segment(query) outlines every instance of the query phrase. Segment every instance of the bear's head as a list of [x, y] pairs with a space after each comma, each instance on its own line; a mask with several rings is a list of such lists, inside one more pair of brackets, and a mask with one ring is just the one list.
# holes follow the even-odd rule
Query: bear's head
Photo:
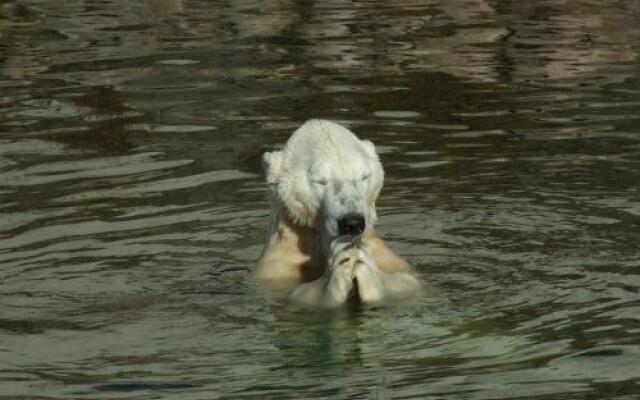
[[372, 228], [376, 218], [375, 202], [383, 185], [384, 172], [373, 143], [367, 140], [359, 140], [351, 131], [333, 122], [322, 120], [310, 120], [295, 131], [281, 151], [268, 152], [263, 155], [262, 162], [274, 205], [294, 223], [318, 230], [323, 238], [330, 240], [345, 235], [359, 235]]

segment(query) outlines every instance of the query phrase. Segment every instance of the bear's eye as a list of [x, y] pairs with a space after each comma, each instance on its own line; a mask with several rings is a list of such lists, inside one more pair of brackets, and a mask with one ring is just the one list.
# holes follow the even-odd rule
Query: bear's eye
[[362, 181], [366, 181], [370, 178], [370, 174], [364, 174], [361, 178]]
[[323, 186], [327, 185], [327, 180], [323, 178], [317, 178], [312, 180], [313, 183], [318, 185]]

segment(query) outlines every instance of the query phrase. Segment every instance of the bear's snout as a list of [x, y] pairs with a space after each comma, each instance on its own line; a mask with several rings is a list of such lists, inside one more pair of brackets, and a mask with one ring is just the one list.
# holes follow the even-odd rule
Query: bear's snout
[[338, 230], [340, 235], [353, 235], [351, 236], [359, 235], [363, 233], [365, 229], [365, 220], [364, 216], [358, 213], [350, 213], [345, 215], [338, 220]]

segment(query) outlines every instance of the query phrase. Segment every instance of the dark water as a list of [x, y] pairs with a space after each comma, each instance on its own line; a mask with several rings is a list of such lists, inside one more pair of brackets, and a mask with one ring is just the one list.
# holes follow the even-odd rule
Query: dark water
[[[181, 399], [637, 399], [640, 393], [640, 5], [635, 1], [319, 1], [90, 0], [3, 1], [0, 5], [0, 398]], [[284, 142], [294, 128], [309, 117], [337, 119], [377, 144], [388, 176], [380, 201], [380, 231], [419, 271], [430, 292], [415, 305], [329, 314], [301, 311], [266, 301], [247, 278], [262, 245], [269, 210], [257, 162], [260, 152]]]

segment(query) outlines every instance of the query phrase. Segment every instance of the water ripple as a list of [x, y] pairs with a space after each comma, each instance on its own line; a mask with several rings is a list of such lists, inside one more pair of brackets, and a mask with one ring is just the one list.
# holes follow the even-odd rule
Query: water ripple
[[[314, 2], [169, 0], [142, 2], [68, 0], [64, 2], [5, 1], [0, 4], [0, 89], [0, 353], [2, 396], [10, 398], [128, 397], [226, 398], [440, 398], [444, 399], [547, 398], [630, 398], [638, 394], [640, 284], [637, 251], [640, 205], [636, 183], [640, 172], [640, 103], [638, 3], [632, 2], [490, 2], [482, 1]], [[326, 117], [342, 122], [377, 145], [387, 178], [378, 205], [380, 231], [392, 247], [411, 261], [425, 284], [426, 296], [411, 304], [336, 312], [306, 311], [266, 298], [248, 275], [260, 252], [269, 211], [266, 189], [259, 174], [260, 154], [281, 144], [302, 121], [311, 117]]]

